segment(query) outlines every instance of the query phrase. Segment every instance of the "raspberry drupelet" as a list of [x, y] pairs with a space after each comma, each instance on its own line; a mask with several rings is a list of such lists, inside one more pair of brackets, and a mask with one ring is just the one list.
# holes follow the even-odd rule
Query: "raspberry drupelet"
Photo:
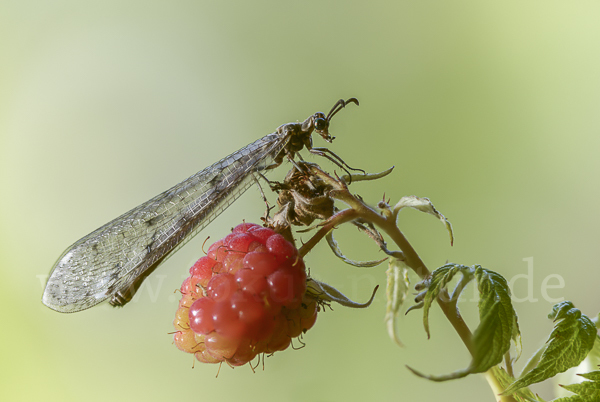
[[174, 342], [180, 350], [194, 354], [199, 361], [207, 363], [217, 363], [225, 361], [233, 366], [244, 365], [262, 353], [270, 354], [287, 348], [293, 338], [299, 336], [314, 325], [317, 315], [317, 301], [305, 295], [307, 277], [304, 263], [295, 246], [273, 230], [250, 223], [243, 223], [234, 228], [231, 234], [211, 245], [206, 256], [199, 259], [190, 270], [190, 275], [181, 286], [182, 296], [174, 323], [175, 329]]

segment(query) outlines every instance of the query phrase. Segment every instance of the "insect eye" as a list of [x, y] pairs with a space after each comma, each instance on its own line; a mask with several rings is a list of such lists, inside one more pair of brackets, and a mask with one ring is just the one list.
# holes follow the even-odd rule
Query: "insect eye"
[[327, 125], [327, 123], [325, 119], [321, 118], [316, 118], [314, 124], [315, 128], [317, 131], [321, 131], [325, 129]]

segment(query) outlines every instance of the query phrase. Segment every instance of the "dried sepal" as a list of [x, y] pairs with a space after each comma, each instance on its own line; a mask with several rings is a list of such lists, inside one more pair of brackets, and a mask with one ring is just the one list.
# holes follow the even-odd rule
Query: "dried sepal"
[[342, 252], [339, 247], [337, 242], [333, 236], [333, 232], [331, 230], [326, 236], [326, 240], [332, 251], [336, 256], [346, 263], [353, 266], [358, 267], [374, 267], [380, 264], [388, 259], [387, 257], [379, 260], [361, 261], [357, 261], [347, 258]]
[[372, 302], [379, 286], [376, 286], [373, 291], [371, 298], [365, 303], [359, 303], [350, 299], [335, 288], [323, 282], [318, 281], [312, 278], [307, 280], [307, 288], [306, 293], [315, 299], [322, 303], [334, 302], [346, 307], [357, 308], [367, 308]]
[[451, 245], [453, 245], [454, 237], [451, 223], [445, 218], [445, 216], [438, 211], [436, 209], [428, 198], [422, 198], [412, 195], [414, 196], [408, 196], [402, 197], [399, 201], [395, 206], [393, 211], [396, 216], [400, 210], [406, 207], [409, 207], [434, 216], [440, 220], [444, 224], [450, 235]]

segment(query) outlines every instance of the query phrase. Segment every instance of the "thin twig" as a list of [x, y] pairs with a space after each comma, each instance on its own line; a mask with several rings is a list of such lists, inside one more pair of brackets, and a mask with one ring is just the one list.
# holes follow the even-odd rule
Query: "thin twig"
[[[404, 254], [404, 261], [419, 277], [423, 279], [430, 275], [430, 272], [415, 250], [397, 226], [395, 220], [391, 219], [387, 216], [380, 214], [361, 200], [350, 193], [347, 188], [330, 191], [330, 196], [349, 205], [356, 215], [356, 217], [361, 218], [376, 225], [392, 239]], [[463, 342], [469, 351], [473, 354], [472, 338], [472, 334], [455, 305], [447, 301], [451, 298], [445, 293], [441, 292], [437, 300], [440, 307], [457, 332]]]

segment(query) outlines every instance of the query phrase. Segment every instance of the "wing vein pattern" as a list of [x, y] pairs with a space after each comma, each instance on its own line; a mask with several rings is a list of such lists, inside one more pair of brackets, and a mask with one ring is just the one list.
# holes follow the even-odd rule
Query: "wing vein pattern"
[[184, 244], [228, 207], [254, 183], [251, 173], [264, 170], [285, 146], [285, 140], [276, 133], [272, 133], [233, 153], [153, 198], [113, 220], [76, 242], [63, 253], [52, 270], [43, 298], [44, 305], [61, 312], [74, 312], [89, 308], [107, 299], [121, 289], [125, 289], [141, 274]]

